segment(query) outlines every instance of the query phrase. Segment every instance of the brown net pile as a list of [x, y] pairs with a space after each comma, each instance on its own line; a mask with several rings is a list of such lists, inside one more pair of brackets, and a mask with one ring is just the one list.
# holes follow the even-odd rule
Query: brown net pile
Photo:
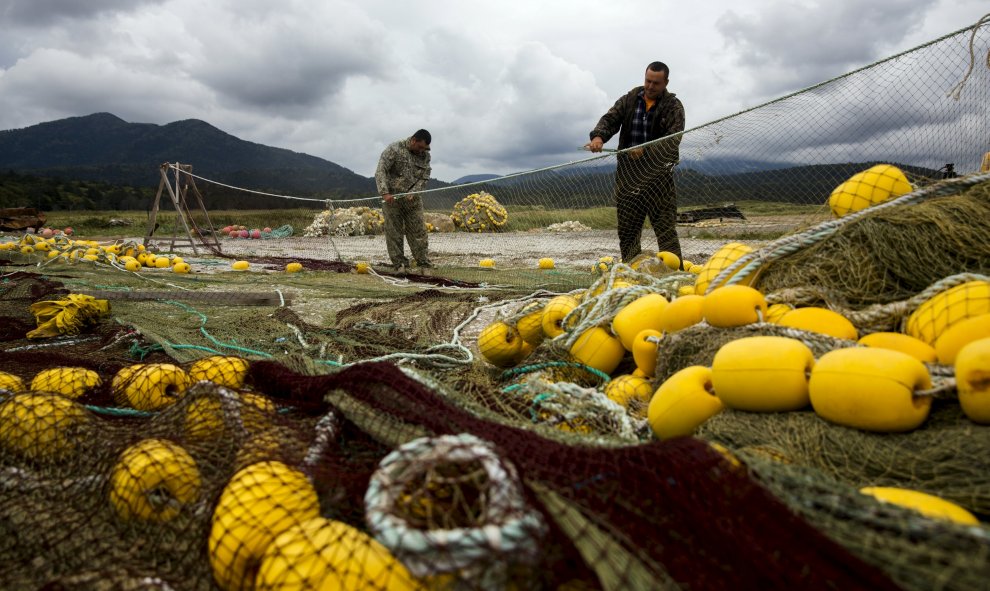
[[990, 514], [990, 437], [964, 416], [955, 400], [944, 400], [936, 404], [924, 428], [906, 433], [872, 433], [828, 423], [810, 411], [779, 413], [757, 413], [727, 410], [707, 421], [698, 431], [698, 436], [736, 450], [766, 455], [784, 462], [813, 468], [856, 489], [868, 486], [891, 486], [923, 491], [957, 503], [980, 514]]
[[844, 225], [827, 239], [807, 246], [790, 255], [770, 262], [762, 267], [754, 285], [767, 294], [800, 286], [815, 291], [821, 299], [835, 306], [855, 308], [907, 299], [944, 277], [961, 272], [990, 272], [990, 183], [983, 182], [957, 195], [934, 198], [906, 207], [884, 208]]

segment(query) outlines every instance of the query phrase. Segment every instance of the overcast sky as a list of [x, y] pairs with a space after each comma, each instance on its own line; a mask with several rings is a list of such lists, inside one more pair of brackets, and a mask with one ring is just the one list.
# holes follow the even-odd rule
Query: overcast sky
[[465, 174], [515, 172], [583, 158], [580, 147], [597, 120], [619, 96], [641, 82], [646, 63], [662, 59], [672, 68], [669, 89], [684, 101], [689, 128], [806, 87], [974, 24], [990, 7], [985, 0], [712, 0], [697, 3], [681, 0], [501, 0], [490, 2], [459, 0], [0, 0], [0, 129], [13, 129], [66, 117], [109, 111], [129, 122], [161, 123], [198, 118], [242, 139], [312, 154], [371, 177], [383, 146], [424, 126], [432, 132], [434, 176], [449, 182]]

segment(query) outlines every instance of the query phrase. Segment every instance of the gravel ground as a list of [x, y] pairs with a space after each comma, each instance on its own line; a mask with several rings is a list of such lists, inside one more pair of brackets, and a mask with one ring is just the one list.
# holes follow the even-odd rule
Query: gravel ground
[[[540, 258], [549, 257], [559, 266], [571, 266], [588, 267], [602, 256], [618, 256], [618, 241], [614, 230], [592, 230], [588, 231], [553, 233], [544, 231], [496, 234], [436, 233], [430, 235], [430, 257], [436, 265], [475, 266], [480, 259], [493, 258], [499, 268], [534, 267]], [[314, 258], [321, 259], [386, 263], [387, 259], [384, 235], [368, 236], [325, 237], [313, 238], [292, 237], [284, 240], [262, 240], [224, 239], [221, 243], [224, 253]], [[685, 258], [701, 263], [722, 244], [735, 238], [703, 239], [691, 238], [685, 229], [680, 229], [682, 250]], [[642, 241], [644, 253], [657, 248], [652, 232], [646, 230]], [[742, 240], [755, 246], [765, 241]]]

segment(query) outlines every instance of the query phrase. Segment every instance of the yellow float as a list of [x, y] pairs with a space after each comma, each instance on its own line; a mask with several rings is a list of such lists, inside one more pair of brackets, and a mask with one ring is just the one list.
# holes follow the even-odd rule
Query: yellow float
[[858, 340], [859, 344], [866, 346], [900, 351], [908, 354], [925, 363], [933, 363], [936, 359], [936, 350], [928, 344], [916, 338], [902, 333], [890, 332], [876, 332], [862, 337]]
[[119, 518], [126, 521], [133, 520], [158, 523], [167, 522], [179, 515], [184, 507], [193, 503], [198, 499], [202, 486], [202, 481], [197, 464], [185, 449], [171, 441], [159, 439], [145, 439], [127, 448], [118, 459], [111, 476], [110, 502]]
[[564, 333], [563, 321], [566, 316], [579, 305], [579, 301], [574, 296], [564, 294], [556, 296], [550, 300], [548, 302], [544, 309], [541, 322], [544, 333], [547, 337], [554, 338]]
[[891, 487], [863, 487], [860, 492], [878, 499], [879, 501], [898, 505], [918, 512], [930, 518], [946, 520], [963, 525], [978, 525], [979, 521], [973, 514], [956, 504], [933, 495], [914, 490]]
[[66, 459], [76, 451], [78, 443], [76, 429], [87, 420], [88, 414], [83, 406], [59, 394], [26, 392], [7, 397], [0, 402], [0, 448], [34, 462], [56, 462]]
[[478, 347], [480, 352], [488, 362], [497, 367], [503, 368], [512, 367], [517, 363], [524, 342], [516, 328], [502, 321], [496, 321], [485, 327], [478, 336]]
[[758, 412], [778, 412], [796, 410], [806, 407], [809, 403], [808, 373], [815, 364], [814, 356], [811, 350], [799, 340], [776, 336], [753, 336], [734, 340], [723, 345], [714, 356], [711, 367], [711, 379], [716, 396], [728, 407], [740, 410]]
[[672, 333], [694, 325], [702, 321], [704, 296], [694, 294], [677, 297], [663, 309], [660, 321], [661, 325], [660, 330], [665, 333]]
[[661, 251], [656, 254], [657, 258], [661, 260], [668, 269], [675, 270], [681, 270], [681, 259], [675, 253], [668, 251]]
[[329, 590], [372, 589], [384, 591], [417, 591], [424, 588], [389, 551], [376, 540], [363, 532], [343, 522], [317, 517], [292, 527], [276, 537], [264, 551], [254, 585], [255, 591], [279, 591], [311, 589]]
[[[695, 294], [704, 295], [708, 290], [709, 286], [722, 271], [730, 266], [743, 256], [754, 251], [750, 246], [733, 241], [722, 246], [704, 263], [695, 280]], [[755, 272], [748, 277], [743, 279], [739, 284], [750, 285], [755, 277]]]
[[702, 304], [702, 313], [705, 321], [712, 326], [722, 328], [728, 328], [742, 326], [759, 322], [767, 315], [767, 303], [763, 294], [756, 289], [743, 285], [729, 285], [717, 288], [705, 295]]
[[13, 393], [24, 391], [24, 384], [22, 379], [18, 376], [6, 372], [0, 371], [0, 390], [6, 390]]
[[575, 341], [570, 350], [571, 355], [578, 361], [588, 366], [610, 375], [621, 361], [626, 351], [621, 342], [610, 334], [606, 329], [599, 327], [594, 327], [584, 331]]
[[985, 338], [990, 338], [990, 314], [983, 314], [961, 320], [945, 330], [935, 342], [935, 352], [939, 363], [949, 365], [953, 364], [958, 353], [961, 349], [970, 343]]
[[303, 265], [298, 262], [291, 262], [285, 265], [285, 271], [289, 273], [297, 273], [303, 270]]
[[131, 371], [122, 380], [122, 395], [135, 410], [150, 411], [160, 410], [176, 402], [185, 392], [191, 383], [189, 376], [181, 367], [166, 363], [143, 365]]
[[778, 325], [828, 335], [836, 338], [854, 341], [858, 339], [858, 332], [854, 325], [846, 318], [837, 312], [825, 308], [815, 307], [801, 307], [790, 311], [783, 315], [777, 323]]
[[723, 409], [723, 403], [714, 395], [710, 368], [702, 366], [689, 366], [677, 372], [664, 381], [651, 398], [647, 413], [647, 419], [654, 434], [661, 440], [692, 435], [699, 426]]
[[921, 304], [908, 318], [903, 331], [933, 346], [943, 332], [958, 322], [974, 316], [990, 313], [990, 282], [977, 280], [964, 283], [941, 292]]
[[524, 341], [534, 346], [538, 345], [544, 340], [543, 321], [544, 308], [538, 304], [530, 307], [531, 311], [520, 318], [516, 323], [516, 328]]
[[659, 351], [659, 343], [663, 336], [660, 331], [652, 329], [645, 329], [638, 333], [633, 343], [632, 352], [633, 358], [638, 370], [646, 377], [653, 377], [655, 373]]
[[31, 381], [30, 390], [40, 392], [54, 392], [72, 399], [77, 399], [100, 385], [103, 381], [95, 371], [79, 367], [57, 367], [38, 372]]
[[276, 537], [297, 525], [319, 517], [319, 499], [311, 483], [303, 473], [277, 461], [266, 461], [250, 465], [235, 473], [220, 495], [213, 514], [207, 550], [215, 581], [223, 591], [248, 591], [255, 588], [255, 577], [266, 549]]
[[911, 192], [912, 188], [903, 172], [895, 166], [887, 164], [879, 164], [854, 175], [834, 189], [828, 200], [828, 204], [834, 216], [838, 218], [892, 198]]
[[823, 355], [813, 367], [809, 384], [809, 393], [812, 406], [817, 414], [827, 421], [846, 426], [874, 432], [904, 432], [917, 428], [925, 421], [930, 411], [931, 396], [915, 396], [915, 391], [932, 388], [931, 378], [924, 364], [907, 353], [879, 348], [854, 347], [834, 350]]
[[635, 338], [643, 330], [648, 329], [659, 330], [664, 309], [668, 304], [667, 300], [661, 295], [656, 293], [652, 293], [637, 298], [622, 308], [615, 316], [611, 324], [612, 332], [617, 335], [626, 350], [632, 351]]
[[248, 361], [242, 358], [234, 356], [228, 356], [214, 355], [197, 360], [190, 365], [187, 373], [192, 384], [203, 379], [228, 388], [237, 389], [244, 387], [245, 382], [250, 365]]
[[629, 410], [632, 415], [645, 416], [647, 407], [654, 392], [654, 388], [648, 379], [630, 374], [618, 376], [607, 383], [604, 389], [604, 393], [608, 398]]
[[982, 424], [990, 424], [990, 337], [969, 343], [960, 350], [955, 359], [955, 372], [959, 401], [964, 412], [972, 421]]

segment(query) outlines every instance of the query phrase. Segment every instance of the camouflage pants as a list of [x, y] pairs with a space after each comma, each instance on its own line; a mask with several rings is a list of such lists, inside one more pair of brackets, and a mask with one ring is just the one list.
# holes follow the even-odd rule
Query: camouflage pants
[[641, 236], [645, 218], [649, 218], [657, 239], [658, 251], [669, 251], [681, 258], [681, 251], [676, 228], [677, 206], [673, 172], [669, 165], [651, 162], [650, 154], [637, 159], [620, 154], [617, 165], [615, 188], [615, 198], [617, 210], [618, 233], [622, 262], [629, 262], [641, 252]]
[[393, 203], [383, 203], [384, 227], [388, 255], [392, 264], [398, 266], [408, 266], [409, 262], [404, 253], [404, 238], [408, 243], [413, 259], [420, 265], [429, 264], [428, 251], [428, 237], [424, 221], [422, 201], [419, 196], [413, 196], [411, 200], [404, 196], [394, 198]]

